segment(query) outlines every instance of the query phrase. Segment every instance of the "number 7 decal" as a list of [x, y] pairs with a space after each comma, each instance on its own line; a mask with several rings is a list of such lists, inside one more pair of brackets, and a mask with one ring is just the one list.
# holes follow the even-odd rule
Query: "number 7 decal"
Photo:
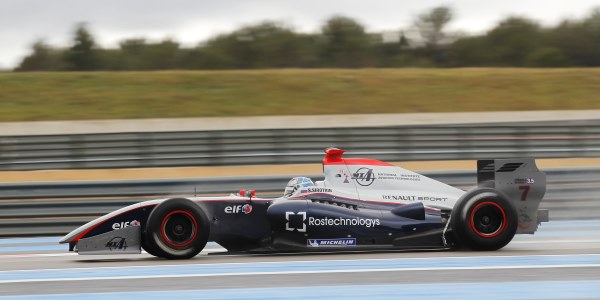
[[519, 185], [519, 190], [523, 191], [522, 192], [521, 197], [521, 201], [526, 201], [527, 199], [528, 194], [530, 190], [531, 186], [527, 185], [521, 185], [520, 187]]

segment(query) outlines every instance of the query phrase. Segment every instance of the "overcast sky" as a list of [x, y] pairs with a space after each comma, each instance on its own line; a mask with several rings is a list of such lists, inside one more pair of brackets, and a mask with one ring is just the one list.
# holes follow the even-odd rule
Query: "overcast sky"
[[151, 39], [172, 38], [186, 45], [195, 45], [199, 42], [218, 33], [230, 31], [240, 26], [264, 20], [282, 21], [301, 31], [317, 31], [323, 22], [332, 15], [340, 14], [358, 19], [370, 32], [404, 29], [410, 26], [415, 16], [435, 6], [447, 5], [453, 8], [456, 15], [450, 29], [473, 33], [486, 31], [502, 19], [510, 15], [526, 16], [537, 20], [546, 25], [553, 25], [565, 18], [580, 18], [588, 14], [592, 8], [600, 6], [600, 0], [459, 0], [449, 1], [427, 0], [347, 0], [341, 1], [323, 0], [114, 0], [0, 0], [0, 68], [12, 68], [29, 52], [31, 44], [40, 38], [50, 44], [64, 46], [69, 44], [75, 23], [86, 22], [100, 44], [104, 47], [114, 47], [121, 39], [133, 37], [147, 37]]

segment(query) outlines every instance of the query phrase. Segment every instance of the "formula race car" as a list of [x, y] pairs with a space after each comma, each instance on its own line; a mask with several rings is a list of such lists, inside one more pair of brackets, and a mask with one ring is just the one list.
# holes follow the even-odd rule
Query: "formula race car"
[[450, 249], [497, 250], [509, 243], [516, 234], [533, 234], [541, 222], [548, 222], [548, 211], [538, 209], [546, 188], [546, 176], [536, 166], [534, 159], [510, 159], [478, 160], [477, 165], [478, 187], [467, 192], [389, 163], [370, 159], [344, 158], [342, 149], [328, 148], [323, 161], [324, 181], [313, 182], [309, 178], [301, 177], [294, 178], [287, 184], [283, 197], [271, 199], [257, 198], [254, 191], [244, 191], [224, 197], [196, 197], [150, 200], [125, 207], [94, 220], [76, 229], [61, 239], [59, 243], [68, 243], [70, 250], [83, 254], [108, 254], [141, 253], [141, 249], [155, 256], [171, 259], [193, 258], [204, 248], [208, 241], [214, 241], [230, 252], [265, 253], [270, 252], [347, 251], [414, 249]]

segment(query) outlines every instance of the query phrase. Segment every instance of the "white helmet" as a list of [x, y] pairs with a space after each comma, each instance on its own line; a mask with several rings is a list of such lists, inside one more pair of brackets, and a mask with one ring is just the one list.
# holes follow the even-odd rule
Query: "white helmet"
[[293, 177], [288, 183], [285, 189], [284, 196], [285, 197], [290, 197], [296, 194], [299, 194], [302, 188], [308, 187], [315, 186], [315, 185], [310, 178], [306, 177]]

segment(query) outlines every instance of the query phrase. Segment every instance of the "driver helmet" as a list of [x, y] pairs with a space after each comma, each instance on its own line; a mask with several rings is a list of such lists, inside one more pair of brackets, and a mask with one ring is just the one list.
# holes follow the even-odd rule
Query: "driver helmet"
[[284, 193], [284, 197], [290, 197], [297, 193], [300, 193], [302, 187], [303, 188], [310, 187], [315, 186], [315, 185], [311, 179], [307, 177], [293, 177], [287, 184]]

